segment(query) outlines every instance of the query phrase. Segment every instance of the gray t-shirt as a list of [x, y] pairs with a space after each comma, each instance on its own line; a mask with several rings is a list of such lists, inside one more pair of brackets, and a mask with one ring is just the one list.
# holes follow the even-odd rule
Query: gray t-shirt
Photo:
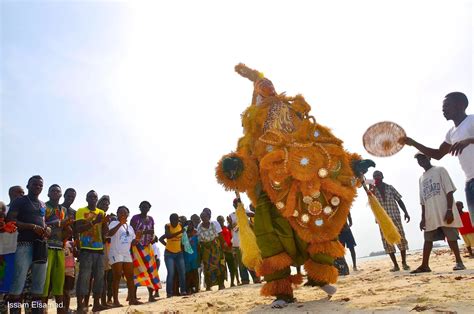
[[425, 206], [425, 231], [431, 231], [441, 227], [451, 227], [458, 228], [463, 226], [457, 210], [455, 207], [455, 203], [453, 200], [452, 212], [453, 210], [454, 221], [448, 225], [444, 219], [447, 211], [447, 199], [446, 195], [450, 192], [457, 191], [446, 169], [442, 167], [436, 167], [434, 166], [424, 173], [419, 179], [420, 199], [420, 203]]

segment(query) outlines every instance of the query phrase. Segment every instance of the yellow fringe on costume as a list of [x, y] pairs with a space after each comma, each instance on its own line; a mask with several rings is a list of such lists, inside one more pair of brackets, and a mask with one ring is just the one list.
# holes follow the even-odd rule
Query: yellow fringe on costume
[[239, 204], [236, 210], [237, 224], [239, 228], [240, 244], [240, 248], [242, 252], [242, 261], [248, 268], [252, 270], [260, 268], [262, 261], [261, 254], [257, 244], [255, 235], [253, 231], [250, 227], [246, 213], [242, 203]]
[[375, 196], [369, 191], [367, 191], [370, 206], [379, 225], [382, 232], [387, 243], [392, 244], [400, 243], [401, 237], [398, 230], [391, 219], [388, 215]]
[[291, 266], [292, 262], [291, 258], [286, 252], [282, 252], [282, 253], [266, 258], [263, 259], [261, 264], [258, 269], [256, 269], [258, 275], [263, 276], [271, 274], [275, 272]]
[[293, 295], [293, 288], [298, 286], [302, 284], [303, 280], [302, 275], [293, 275], [286, 278], [272, 281], [265, 283], [261, 290], [261, 295], [264, 296], [289, 295]]
[[309, 259], [304, 265], [305, 270], [308, 276], [312, 279], [316, 281], [330, 283], [336, 283], [338, 275], [338, 270], [334, 266], [317, 263]]
[[339, 241], [335, 240], [333, 241], [329, 241], [317, 243], [313, 243], [308, 247], [308, 251], [311, 255], [318, 254], [325, 254], [335, 258], [337, 258], [341, 257], [345, 255], [345, 248]]

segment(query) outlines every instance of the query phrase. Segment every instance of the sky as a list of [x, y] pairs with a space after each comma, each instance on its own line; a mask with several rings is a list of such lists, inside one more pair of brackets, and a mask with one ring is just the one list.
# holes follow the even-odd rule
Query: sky
[[[460, 90], [473, 100], [473, 4], [469, 1], [100, 1], [15, 1], [1, 0], [0, 78], [1, 124], [0, 199], [8, 201], [8, 188], [13, 185], [25, 186], [30, 175], [41, 174], [45, 187], [40, 198], [47, 201], [47, 187], [57, 182], [63, 189], [73, 187], [79, 192], [73, 208], [85, 207], [85, 194], [92, 189], [111, 196], [111, 211], [124, 204], [136, 215], [141, 200], [150, 201], [158, 235], [172, 212], [189, 216], [210, 207], [214, 217], [232, 212], [233, 193], [227, 192], [216, 182], [214, 169], [221, 156], [235, 149], [238, 138], [242, 135], [240, 115], [251, 101], [252, 83], [233, 72], [239, 61], [262, 72], [272, 80], [278, 92], [304, 95], [318, 123], [329, 127], [342, 139], [347, 150], [373, 159], [385, 176], [385, 180], [400, 192], [412, 218], [411, 222], [404, 225], [410, 249], [422, 248], [423, 236], [418, 227], [421, 215], [418, 193], [418, 178], [423, 172], [414, 159], [415, 150], [409, 146], [390, 158], [371, 157], [363, 148], [362, 135], [371, 124], [388, 120], [400, 124], [410, 136], [428, 146], [439, 147], [452, 123], [441, 115], [442, 100], [447, 93]], [[353, 229], [359, 257], [383, 249], [378, 230], [362, 189], [352, 207]], [[464, 201], [464, 175], [455, 157], [448, 156], [432, 163], [447, 168], [458, 189], [454, 199]]]

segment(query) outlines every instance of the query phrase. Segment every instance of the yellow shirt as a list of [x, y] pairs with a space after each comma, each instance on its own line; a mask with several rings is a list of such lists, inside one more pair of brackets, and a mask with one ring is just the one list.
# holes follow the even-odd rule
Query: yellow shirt
[[[103, 250], [102, 225], [102, 223], [95, 224], [91, 229], [84, 232], [80, 233], [80, 245], [81, 249], [94, 250], [98, 251]], [[86, 207], [77, 210], [76, 216], [76, 220], [87, 220], [91, 222], [98, 216], [96, 215], [102, 214], [105, 218], [105, 212], [97, 208], [93, 211], [91, 211]]]
[[[167, 239], [166, 244], [166, 250], [172, 253], [179, 253], [182, 251], [181, 246], [182, 233], [172, 238]], [[175, 227], [174, 228], [171, 224], [167, 224], [168, 227], [171, 234], [181, 231], [182, 228], [180, 224], [179, 224]]]

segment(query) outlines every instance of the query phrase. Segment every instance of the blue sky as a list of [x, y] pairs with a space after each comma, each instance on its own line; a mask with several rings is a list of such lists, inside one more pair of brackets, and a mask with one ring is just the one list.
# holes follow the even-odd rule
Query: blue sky
[[[39, 174], [45, 178], [45, 189], [41, 197], [46, 200], [46, 188], [53, 183], [78, 189], [76, 208], [85, 206], [85, 193], [91, 189], [111, 196], [111, 210], [126, 204], [135, 214], [141, 200], [150, 200], [159, 234], [172, 211], [189, 216], [209, 206], [217, 214], [230, 214], [233, 194], [222, 189], [215, 181], [214, 168], [219, 158], [234, 149], [241, 132], [240, 114], [251, 100], [252, 85], [234, 73], [233, 66], [240, 61], [263, 72], [274, 82], [277, 90], [291, 95], [302, 93], [313, 107], [312, 113], [321, 124], [331, 127], [336, 135], [343, 139], [348, 150], [369, 157], [362, 147], [362, 133], [374, 122], [391, 120], [403, 126], [409, 135], [430, 146], [439, 146], [452, 122], [445, 121], [441, 113], [441, 102], [445, 94], [455, 90], [464, 91], [472, 101], [473, 38], [472, 5], [470, 1], [340, 1], [332, 2], [302, 1], [242, 1], [236, 2], [206, 1], [119, 1], [1, 1], [1, 166], [0, 199], [7, 200], [7, 188], [12, 185], [25, 185], [30, 175]], [[374, 158], [389, 183], [393, 184], [403, 196], [413, 219], [405, 228], [411, 248], [420, 248], [423, 240], [418, 228], [420, 214], [417, 184], [421, 171], [413, 158], [414, 149], [406, 148], [391, 158]], [[360, 256], [382, 248], [377, 228], [363, 192], [353, 205], [354, 231]], [[456, 159], [449, 156], [436, 164], [446, 166], [458, 188], [455, 197], [464, 201], [463, 188], [464, 176]]]
[[[3, 54], [2, 71], [2, 149], [3, 153], [2, 176], [2, 194], [12, 183], [24, 185], [30, 174], [42, 174], [47, 184], [58, 182], [64, 187], [81, 185], [85, 189], [96, 189], [101, 192], [99, 187], [107, 185], [111, 175], [116, 180], [122, 180], [119, 175], [127, 165], [132, 166], [137, 163], [134, 151], [128, 148], [131, 144], [126, 132], [117, 127], [113, 117], [113, 105], [109, 99], [106, 81], [106, 71], [119, 61], [121, 38], [121, 24], [122, 7], [113, 4], [80, 2], [65, 4], [54, 2], [37, 3], [31, 2], [7, 2], [2, 4], [2, 50]], [[122, 155], [121, 163], [116, 162], [114, 155]], [[79, 196], [78, 201], [83, 201], [83, 197]]]

